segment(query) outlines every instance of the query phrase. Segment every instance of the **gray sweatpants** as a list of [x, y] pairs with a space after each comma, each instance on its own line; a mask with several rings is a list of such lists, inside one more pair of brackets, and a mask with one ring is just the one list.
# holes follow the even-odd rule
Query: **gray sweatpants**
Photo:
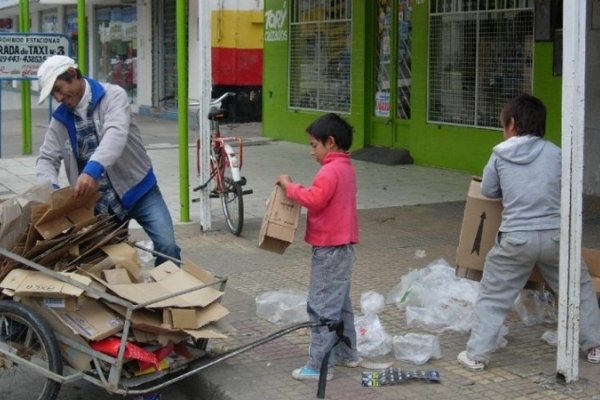
[[[534, 266], [537, 265], [544, 279], [554, 292], [558, 294], [559, 258], [559, 246], [560, 230], [546, 230], [542, 231], [526, 231], [502, 233], [494, 246], [487, 256], [478, 298], [474, 307], [471, 335], [466, 347], [468, 358], [488, 363], [507, 314], [526, 283]], [[582, 263], [581, 271], [580, 304], [580, 346], [585, 351], [600, 344], [600, 311], [593, 284], [586, 266]]]

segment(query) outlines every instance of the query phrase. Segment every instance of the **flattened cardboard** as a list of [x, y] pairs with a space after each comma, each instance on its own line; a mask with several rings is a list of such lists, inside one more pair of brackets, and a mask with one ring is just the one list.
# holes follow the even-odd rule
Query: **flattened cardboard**
[[[456, 259], [456, 276], [478, 281], [481, 279], [486, 256], [495, 243], [502, 216], [502, 199], [492, 199], [485, 196], [481, 193], [481, 178], [473, 177], [469, 187], [461, 229]], [[537, 287], [544, 282], [538, 269], [534, 268], [529, 279], [528, 287]]]
[[108, 255], [111, 261], [118, 266], [127, 269], [136, 282], [140, 280], [140, 278], [142, 269], [137, 250], [127, 243], [122, 242], [114, 245], [103, 246], [101, 250]]
[[600, 250], [586, 248], [582, 248], [582, 256], [588, 268], [589, 273], [594, 277], [600, 278]]
[[120, 332], [123, 328], [124, 323], [122, 317], [111, 310], [100, 302], [92, 299], [87, 299], [89, 300], [80, 302], [78, 311], [63, 311], [55, 310], [58, 317], [76, 333], [89, 340], [95, 341], [100, 340]]
[[66, 187], [52, 192], [50, 203], [50, 207], [38, 221], [34, 225], [36, 229], [44, 239], [51, 239], [77, 225], [85, 221], [94, 219], [94, 208], [96, 203], [100, 196], [99, 192], [93, 192], [84, 197], [77, 199], [75, 198], [71, 187]]
[[[109, 289], [113, 291], [119, 296], [136, 304], [145, 303], [162, 297], [189, 289], [202, 286], [206, 284], [189, 273], [178, 267], [173, 263], [169, 261], [155, 268], [150, 272], [151, 276], [161, 278], [156, 282], [140, 283], [113, 285], [109, 285]], [[194, 307], [204, 307], [221, 297], [223, 293], [211, 287], [206, 287], [162, 301], [153, 303], [148, 305], [149, 308], [179, 307], [183, 308]]]
[[[53, 278], [41, 272], [21, 269], [13, 269], [0, 284], [0, 288], [12, 290], [16, 295], [24, 297], [30, 296], [35, 297], [45, 297], [49, 298], [56, 297], [65, 297], [72, 296], [77, 297], [82, 295], [84, 290], [72, 285]], [[64, 275], [87, 286], [91, 285], [91, 278], [74, 273], [61, 273]]]
[[281, 254], [283, 254], [286, 248], [293, 242], [296, 230], [298, 226], [301, 208], [299, 204], [287, 198], [283, 190], [279, 185], [275, 185], [274, 189], [269, 198], [259, 234], [258, 245], [259, 248]]
[[501, 222], [502, 204], [501, 199], [490, 199], [481, 194], [481, 181], [474, 177], [471, 181], [467, 197], [457, 252], [456, 264], [461, 267], [482, 271], [486, 255], [493, 246]]
[[[33, 308], [50, 326], [52, 330], [73, 341], [83, 348], [91, 350], [88, 342], [68, 327], [48, 308], [40, 304], [40, 299], [32, 298], [22, 298], [21, 302]], [[67, 361], [70, 366], [79, 371], [86, 371], [91, 368], [92, 356], [76, 349], [75, 347], [66, 345], [59, 341], [59, 345], [63, 359]]]
[[[163, 321], [163, 311], [155, 311], [147, 309], [141, 309], [134, 311], [131, 317], [131, 323], [133, 327], [141, 331], [157, 335], [170, 335], [184, 332], [197, 339], [206, 338], [226, 338], [227, 336], [223, 333], [212, 323], [206, 325], [200, 329], [189, 329], [181, 330], [173, 328], [171, 325]], [[121, 315], [125, 315], [126, 311], [124, 307], [114, 304], [106, 304]]]
[[178, 329], [198, 329], [210, 323], [218, 320], [226, 316], [230, 313], [229, 310], [217, 302], [213, 302], [213, 303], [203, 308], [170, 308], [164, 309], [164, 313], [170, 315], [167, 317], [162, 320], [171, 319], [173, 328]]
[[132, 278], [126, 268], [116, 268], [112, 269], [103, 270], [102, 273], [104, 279], [109, 285], [116, 284], [128, 284], [133, 282]]
[[0, 203], [0, 247], [11, 249], [19, 238], [23, 235], [27, 233], [27, 228], [30, 221], [30, 209], [38, 203], [42, 203], [48, 201], [52, 192], [51, 186], [49, 181], [41, 184], [35, 185], [22, 194], [6, 200]]

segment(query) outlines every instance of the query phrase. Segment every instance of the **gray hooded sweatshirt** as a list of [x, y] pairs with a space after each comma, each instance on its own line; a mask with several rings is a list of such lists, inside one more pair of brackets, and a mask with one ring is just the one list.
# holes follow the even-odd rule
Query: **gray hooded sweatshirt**
[[499, 230], [505, 232], [560, 229], [561, 165], [561, 149], [554, 144], [537, 136], [526, 135], [513, 137], [495, 146], [489, 161], [484, 169], [481, 187], [482, 194], [488, 197], [497, 198], [502, 197], [503, 208], [502, 221]]

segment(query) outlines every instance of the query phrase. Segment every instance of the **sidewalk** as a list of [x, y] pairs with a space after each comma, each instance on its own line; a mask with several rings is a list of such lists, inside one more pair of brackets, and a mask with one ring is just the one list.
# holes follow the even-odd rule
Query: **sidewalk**
[[[282, 256], [255, 247], [266, 202], [278, 174], [287, 172], [297, 181], [309, 184], [318, 166], [311, 157], [308, 145], [271, 141], [260, 138], [260, 124], [224, 125], [224, 132], [233, 131], [244, 133], [250, 145], [245, 148], [243, 171], [254, 193], [244, 198], [246, 220], [241, 238], [235, 237], [226, 230], [218, 201], [213, 202], [213, 231], [200, 232], [196, 203], [190, 203], [191, 223], [179, 222], [179, 165], [176, 135], [176, 122], [140, 118], [143, 133], [155, 132], [155, 142], [146, 142], [164, 195], [174, 219], [179, 243], [183, 250], [183, 257], [197, 262], [219, 275], [229, 277], [223, 302], [232, 312], [226, 320], [235, 330], [227, 340], [209, 343], [216, 350], [230, 349], [263, 337], [281, 328], [256, 316], [255, 297], [267, 291], [286, 289], [307, 290], [311, 248], [302, 241], [306, 222], [303, 217], [294, 242]], [[371, 290], [386, 295], [410, 269], [422, 268], [441, 257], [453, 265], [470, 173], [414, 166], [390, 166], [354, 161], [358, 176], [361, 242], [357, 247], [358, 258], [353, 275], [352, 298], [355, 310], [359, 313], [361, 293]], [[508, 346], [495, 353], [490, 369], [477, 373], [465, 370], [456, 363], [457, 353], [464, 349], [468, 335], [449, 332], [439, 334], [443, 358], [420, 366], [395, 361], [394, 366], [405, 370], [434, 369], [440, 372], [442, 383], [411, 382], [398, 386], [366, 388], [360, 386], [360, 369], [336, 368], [335, 379], [327, 383], [327, 399], [342, 399], [600, 399], [600, 366], [580, 361], [580, 382], [565, 387], [555, 383], [556, 350], [539, 339], [546, 330], [555, 329], [550, 325], [525, 327], [513, 312], [508, 319]], [[296, 332], [217, 364], [202, 372], [202, 378], [222, 389], [224, 398], [247, 400], [291, 400], [316, 398], [317, 382], [299, 382], [292, 379], [290, 373], [305, 362], [309, 336]], [[4, 157], [0, 161], [0, 198], [23, 191], [34, 182], [34, 157]], [[409, 333], [404, 313], [391, 304], [386, 306], [380, 318], [387, 332], [392, 336]], [[584, 211], [584, 246], [598, 247], [598, 209]], [[194, 148], [190, 147], [189, 159], [193, 166]], [[171, 399], [168, 387], [163, 393], [165, 399]], [[74, 393], [66, 386], [61, 393]], [[142, 237], [139, 231], [133, 231], [132, 236]]]

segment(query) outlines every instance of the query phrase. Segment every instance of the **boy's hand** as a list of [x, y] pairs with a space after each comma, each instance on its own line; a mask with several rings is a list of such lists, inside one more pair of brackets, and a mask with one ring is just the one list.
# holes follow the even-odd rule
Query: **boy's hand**
[[285, 175], [280, 175], [277, 180], [277, 184], [279, 184], [283, 189], [285, 191], [288, 184], [292, 182], [291, 176], [283, 174]]

